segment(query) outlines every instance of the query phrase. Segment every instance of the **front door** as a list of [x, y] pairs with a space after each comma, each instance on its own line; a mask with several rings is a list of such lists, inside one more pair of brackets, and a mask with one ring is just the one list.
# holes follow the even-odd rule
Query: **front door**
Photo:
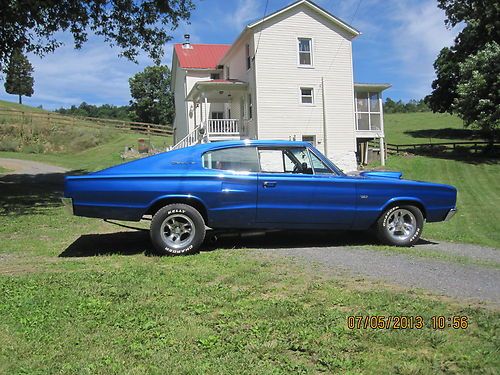
[[354, 218], [355, 208], [355, 185], [350, 179], [338, 175], [332, 171], [305, 147], [286, 147], [284, 148], [259, 148], [258, 151], [261, 171], [258, 176], [257, 217], [257, 223], [277, 224], [278, 227], [290, 224], [297, 226], [311, 227], [317, 224], [334, 228], [347, 228], [351, 226]]

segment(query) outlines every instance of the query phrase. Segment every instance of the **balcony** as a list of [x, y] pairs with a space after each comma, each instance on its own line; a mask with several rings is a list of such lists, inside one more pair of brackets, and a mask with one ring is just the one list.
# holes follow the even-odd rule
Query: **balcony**
[[240, 120], [236, 119], [209, 119], [207, 122], [206, 132], [207, 131], [208, 140], [217, 140], [236, 139], [240, 139]]

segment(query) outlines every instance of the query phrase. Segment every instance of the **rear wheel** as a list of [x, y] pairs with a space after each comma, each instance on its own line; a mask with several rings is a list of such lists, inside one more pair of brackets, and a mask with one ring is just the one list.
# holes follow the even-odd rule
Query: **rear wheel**
[[379, 219], [377, 222], [377, 234], [379, 239], [386, 244], [397, 246], [413, 246], [419, 239], [423, 229], [424, 219], [422, 213], [417, 207], [409, 205], [404, 205], [400, 206], [394, 206], [387, 209]]
[[171, 204], [160, 209], [152, 218], [150, 229], [150, 236], [156, 253], [163, 255], [186, 255], [196, 253], [203, 241], [205, 236], [205, 224], [202, 216], [196, 209], [188, 205], [182, 204]]

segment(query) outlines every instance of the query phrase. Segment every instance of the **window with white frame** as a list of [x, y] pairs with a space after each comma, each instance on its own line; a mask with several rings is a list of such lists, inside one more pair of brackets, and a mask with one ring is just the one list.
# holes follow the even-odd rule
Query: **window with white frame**
[[356, 118], [356, 122], [357, 130], [381, 130], [381, 115], [380, 94], [377, 92], [363, 92], [355, 92]]
[[302, 87], [301, 89], [300, 87], [300, 94], [301, 98], [300, 99], [302, 104], [311, 105], [315, 104], [314, 103], [314, 92], [313, 88]]
[[298, 65], [301, 66], [312, 66], [313, 64], [312, 47], [312, 39], [310, 38], [298, 38]]

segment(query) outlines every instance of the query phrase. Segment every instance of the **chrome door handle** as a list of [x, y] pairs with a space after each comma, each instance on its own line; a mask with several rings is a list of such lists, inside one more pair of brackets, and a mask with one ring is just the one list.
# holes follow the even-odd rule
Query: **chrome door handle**
[[266, 188], [276, 187], [277, 183], [274, 181], [266, 181], [264, 182], [263, 183], [263, 187]]

